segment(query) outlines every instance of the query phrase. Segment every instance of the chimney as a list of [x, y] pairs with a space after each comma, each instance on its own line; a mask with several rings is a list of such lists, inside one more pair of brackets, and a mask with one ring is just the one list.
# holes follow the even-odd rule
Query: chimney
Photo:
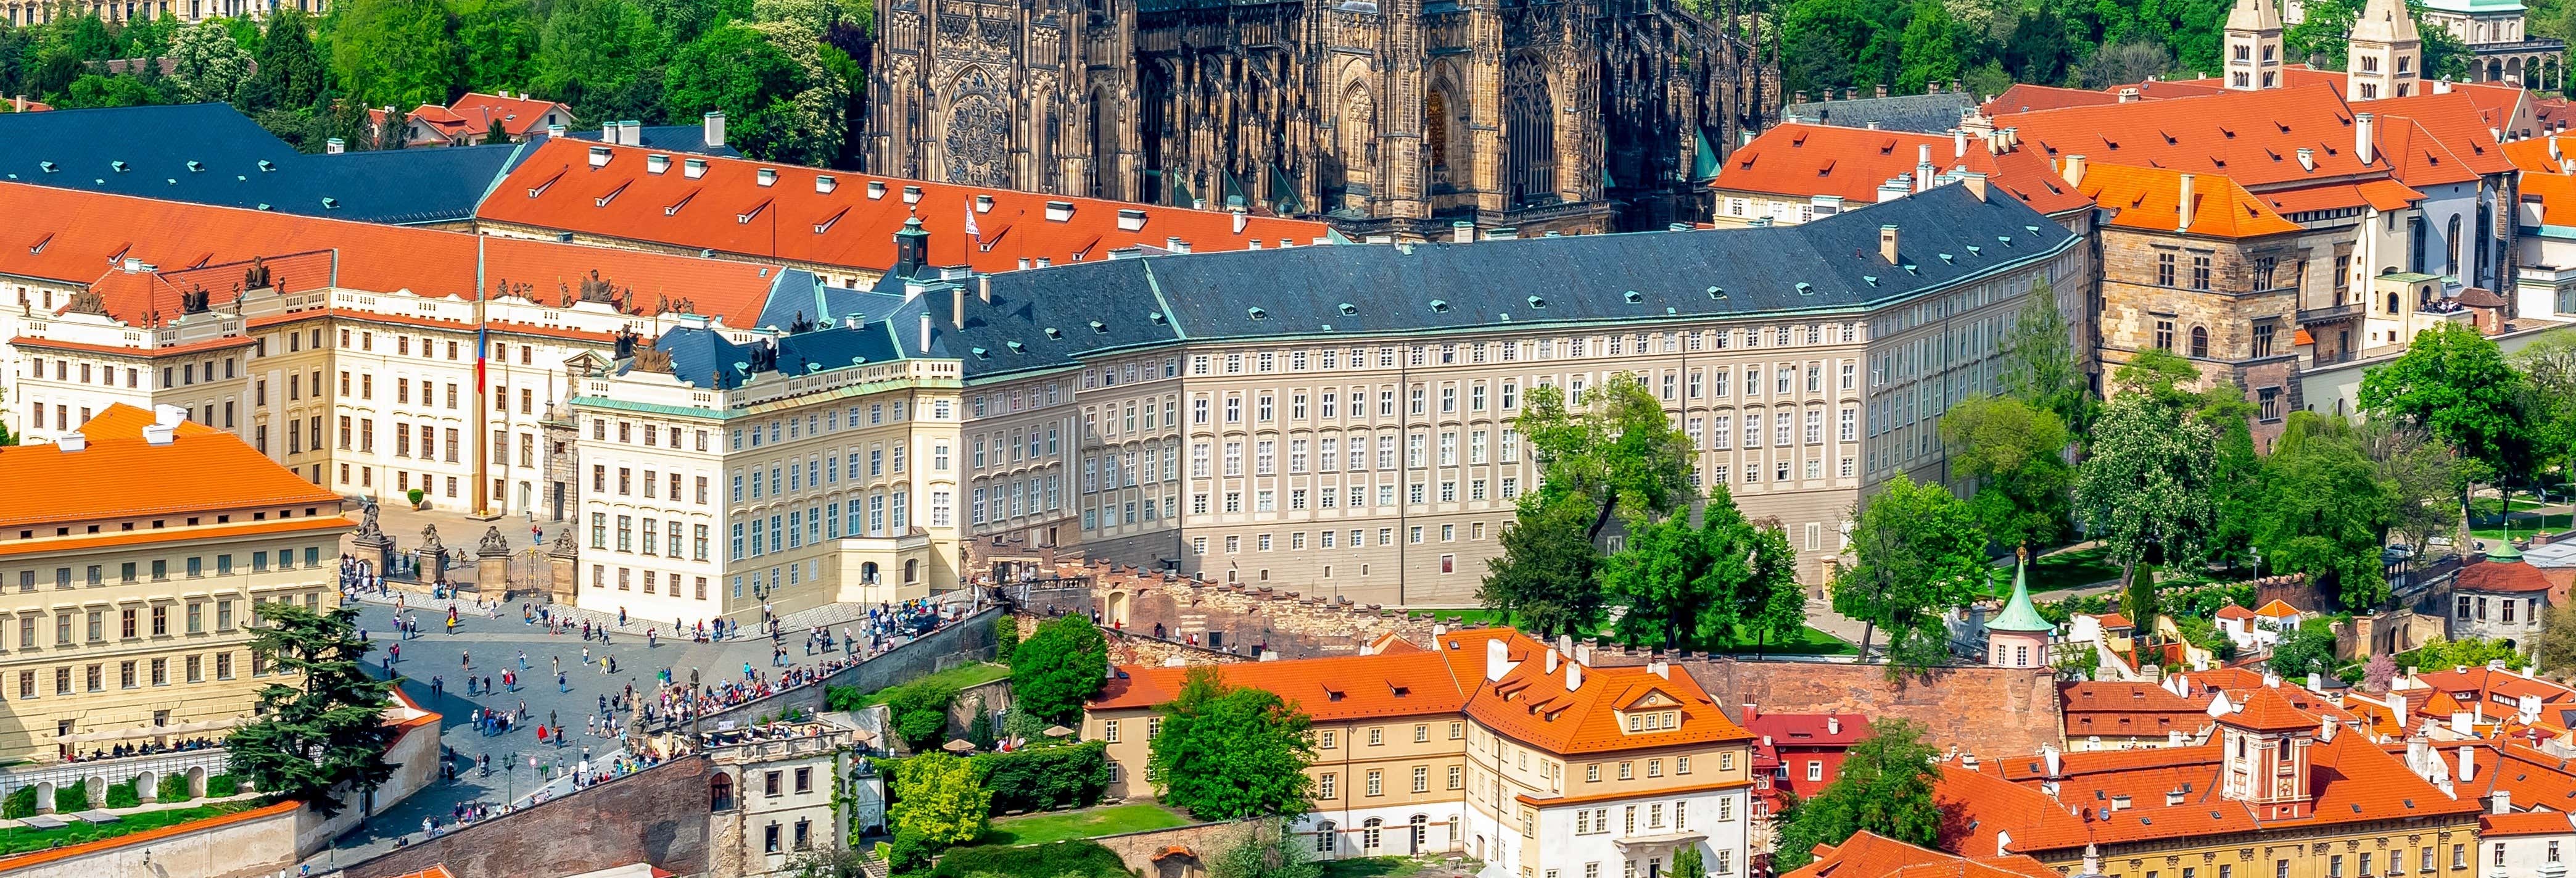
[[952, 328], [962, 330], [967, 293], [963, 285], [951, 284], [951, 320]]
[[1657, 660], [1649, 663], [1647, 667], [1649, 672], [1666, 679], [1670, 679], [1670, 666], [1668, 662]]
[[2489, 813], [2499, 815], [2512, 813], [2511, 802], [2511, 793], [2500, 784], [2490, 793], [2490, 806]]
[[2409, 710], [2407, 700], [2393, 691], [2388, 696], [2391, 710], [2396, 726], [2402, 731], [2407, 727], [2409, 720]]
[[1898, 226], [1891, 224], [1880, 226], [1879, 239], [1879, 253], [1883, 260], [1891, 265], [1898, 265]]
[[1545, 652], [1544, 666], [1546, 673], [1555, 673], [1558, 669], [1561, 660], [1559, 651], [1551, 647]]
[[1593, 647], [1587, 643], [1576, 647], [1572, 657], [1575, 663], [1588, 667], [1593, 665]]
[[1759, 717], [1758, 703], [1748, 702], [1743, 704], [1743, 725], [1749, 726], [1753, 721]]
[[72, 432], [63, 435], [56, 440], [58, 450], [64, 452], [77, 452], [85, 449], [86, 441], [85, 433], [77, 432]]
[[1487, 681], [1498, 681], [1508, 672], [1510, 665], [1507, 655], [1507, 647], [1501, 638], [1488, 639], [1486, 648], [1485, 677]]
[[2323, 679], [2321, 673], [2312, 671], [2307, 676], [2306, 688], [2313, 692], [2323, 692]]
[[184, 407], [168, 405], [155, 405], [153, 409], [155, 416], [154, 426], [169, 428], [174, 428], [188, 419], [189, 409]]
[[1565, 666], [1566, 674], [1565, 687], [1569, 692], [1579, 690], [1583, 680], [1583, 672], [1584, 664], [1569, 662]]
[[1903, 197], [1910, 192], [1912, 175], [1901, 174], [1882, 184], [1877, 191], [1877, 202], [1882, 203], [1896, 200]]
[[926, 355], [930, 353], [932, 336], [932, 316], [926, 311], [920, 315], [918, 343], [919, 353]]
[[985, 304], [991, 304], [993, 300], [990, 282], [990, 275], [980, 275], [978, 279], [978, 299]]
[[2315, 152], [2313, 148], [2302, 147], [2297, 150], [2298, 160], [2304, 171], [2316, 171]]
[[709, 111], [703, 114], [702, 127], [702, 140], [705, 147], [712, 148], [726, 146], [726, 120], [723, 111]]
[[1888, 89], [1887, 85], [1882, 83], [1875, 86], [1874, 96], [1878, 98], [1884, 98], [1888, 96]]
[[2409, 770], [2421, 775], [2428, 774], [2431, 770], [2431, 752], [2428, 741], [2421, 735], [2410, 734], [2407, 739], [2407, 749], [2406, 764]]
[[2457, 780], [2462, 783], [2469, 783], [2474, 781], [2476, 774], [2475, 745], [2463, 744], [2458, 749], [2459, 770], [2457, 774]]
[[607, 146], [591, 146], [588, 151], [588, 166], [594, 169], [602, 167], [610, 163], [614, 151]]
[[1971, 171], [1962, 174], [1962, 182], [1972, 196], [1982, 202], [1987, 199], [1988, 191], [1988, 179], [1984, 173]]
[[2373, 162], [2375, 157], [2375, 114], [2364, 112], [2355, 114], [2355, 133], [2356, 139], [2355, 152], [2357, 159], [2365, 165]]
[[2196, 210], [2195, 177], [2192, 173], [2179, 174], [2178, 205], [2178, 231], [2188, 232]]
[[2136, 87], [2123, 87], [2117, 93], [2118, 103], [2130, 103], [2139, 101], [2141, 97], [2140, 89]]
[[1930, 144], [1923, 144], [1918, 146], [1918, 163], [1915, 170], [1914, 191], [1919, 192], [1927, 190], [1933, 185], [1933, 179], [1936, 166], [1932, 162]]
[[2456, 733], [2464, 736], [2473, 734], [2474, 721], [2471, 713], [2464, 711], [2455, 711], [2451, 716], [2450, 722], [2452, 730]]
[[553, 124], [546, 127], [547, 135], [551, 138], [555, 138], [559, 139], [566, 136], [568, 129], [566, 125], [562, 124]]
[[1841, 723], [1839, 717], [1834, 715], [1828, 714], [1828, 731], [1829, 735], [1837, 735], [1841, 734]]
[[2062, 753], [2053, 745], [2043, 745], [2042, 754], [2048, 777], [2053, 778], [2059, 777], [2062, 772]]
[[1474, 242], [1475, 227], [1472, 221], [1464, 220], [1459, 220], [1452, 223], [1452, 242], [1461, 244]]
[[2546, 148], [2549, 157], [2552, 162], [2556, 162], [2563, 158], [2560, 145], [2557, 137], [2546, 137], [2547, 144]]
[[346, 141], [342, 138], [333, 137], [326, 140], [326, 154], [337, 155], [346, 153]]
[[142, 435], [149, 445], [170, 445], [175, 440], [175, 426], [155, 423], [142, 428]]
[[2434, 94], [2449, 94], [2452, 90], [2452, 83], [2448, 77], [2434, 81], [2432, 88]]
[[1969, 143], [1969, 133], [1963, 128], [1959, 128], [1952, 131], [1954, 151], [1954, 158], [1964, 158]]
[[1942, 83], [1937, 80], [1931, 80], [1926, 83], [1928, 95], [1937, 95], [1941, 93]]

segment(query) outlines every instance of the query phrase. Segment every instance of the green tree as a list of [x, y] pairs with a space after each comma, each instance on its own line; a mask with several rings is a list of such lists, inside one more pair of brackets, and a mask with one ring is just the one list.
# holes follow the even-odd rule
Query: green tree
[[1489, 570], [1481, 584], [1478, 597], [1483, 606], [1505, 614], [1544, 638], [1565, 634], [1587, 635], [1599, 625], [1606, 598], [1595, 577], [1603, 559], [1586, 531], [1596, 517], [1592, 507], [1580, 497], [1535, 491], [1524, 494], [1517, 503], [1514, 523], [1499, 535], [1501, 554], [1488, 560]]
[[425, 104], [445, 104], [451, 99], [460, 76], [460, 49], [451, 30], [449, 16], [437, 0], [341, 0], [330, 10], [329, 57], [333, 77], [349, 98], [369, 107], [393, 106], [398, 113]]
[[1898, 841], [1925, 847], [1934, 846], [1944, 818], [1933, 794], [1940, 772], [1937, 749], [1922, 740], [1923, 727], [1909, 720], [1885, 718], [1872, 722], [1871, 735], [1850, 748], [1833, 781], [1813, 797], [1798, 803], [1781, 825], [1773, 869], [1785, 872], [1810, 862], [1815, 845], [1838, 845], [1863, 830]]
[[2558, 606], [2545, 609], [2541, 631], [2535, 643], [2534, 658], [2540, 670], [2563, 676], [2576, 668], [2576, 608]]
[[1895, 82], [1897, 94], [1919, 94], [1925, 91], [1927, 83], [1945, 82], [1959, 76], [1966, 68], [1963, 36], [1943, 0], [1916, 0], [1902, 32], [1899, 67]]
[[2511, 365], [2526, 378], [2529, 393], [2526, 412], [2535, 459], [2558, 459], [2563, 475], [2576, 476], [2576, 339], [2561, 333], [2548, 333], [2534, 339], [2522, 350], [2512, 356]]
[[2063, 456], [2070, 437], [2058, 415], [2016, 397], [1980, 397], [1962, 401], [1941, 416], [1939, 428], [1944, 446], [1953, 450], [1950, 458], [1953, 476], [1974, 480], [1979, 486], [1971, 501], [1981, 527], [1995, 542], [2024, 547], [2052, 544], [2065, 533], [2071, 514], [2069, 493], [2074, 473]]
[[[580, 113], [595, 112], [587, 105], [597, 96], [616, 94], [635, 87], [668, 51], [664, 35], [645, 8], [629, 0], [555, 0], [538, 35], [533, 84], [544, 94], [572, 104]], [[674, 113], [669, 118], [687, 121], [699, 118], [698, 112]]]
[[1594, 540], [1615, 517], [1633, 525], [1670, 515], [1684, 508], [1695, 493], [1690, 483], [1692, 444], [1676, 427], [1652, 391], [1633, 374], [1619, 372], [1580, 398], [1569, 399], [1561, 388], [1542, 385], [1526, 390], [1523, 411], [1513, 424], [1530, 445], [1542, 476], [1541, 494], [1581, 496], [1595, 512], [1585, 537]]
[[2387, 599], [2388, 587], [2380, 554], [2394, 510], [2390, 489], [2379, 478], [2377, 468], [2360, 447], [2356, 431], [2340, 418], [2324, 418], [2310, 412], [2292, 412], [2271, 456], [2263, 462], [2257, 494], [2263, 498], [2255, 527], [2255, 541], [2272, 571], [2305, 574], [2327, 593], [2338, 595], [2343, 606], [2358, 612], [2372, 608]]
[[1108, 668], [1106, 638], [1088, 618], [1076, 613], [1041, 623], [1032, 635], [1013, 651], [1009, 661], [1017, 709], [1058, 724], [1077, 725], [1085, 702], [1104, 685]]
[[910, 748], [916, 751], [929, 750], [939, 745], [946, 729], [949, 711], [958, 693], [957, 687], [928, 679], [924, 679], [894, 687], [887, 692], [886, 703], [895, 734]]
[[1758, 656], [1760, 648], [1774, 642], [1784, 642], [1805, 631], [1807, 614], [1805, 589], [1796, 579], [1797, 557], [1784, 525], [1775, 518], [1755, 523], [1752, 538], [1752, 575], [1749, 587], [1739, 590], [1739, 601], [1746, 603], [1744, 629], [1755, 636]]
[[2091, 403], [2087, 377], [2082, 368], [2067, 319], [2057, 305], [2052, 287], [2043, 282], [2029, 292], [2029, 301], [2019, 313], [2004, 340], [1999, 375], [2004, 394], [2056, 415], [2063, 426], [2078, 430], [2089, 421]]
[[1209, 878], [1320, 878], [1324, 872], [1299, 837], [1288, 835], [1279, 825], [1264, 822], [1251, 824], [1251, 829], [1223, 848], [1209, 864]]
[[86, 74], [72, 81], [62, 94], [53, 98], [58, 109], [88, 109], [155, 105], [168, 103], [167, 96], [136, 76]]
[[171, 77], [182, 102], [231, 102], [251, 74], [252, 56], [240, 47], [229, 30], [218, 21], [209, 20], [178, 32], [170, 53], [174, 68]]
[[2446, 669], [2460, 667], [2485, 667], [2492, 662], [2501, 661], [2509, 668], [2518, 669], [2529, 663], [2528, 657], [2514, 644], [2503, 639], [2463, 638], [2429, 643], [2407, 655], [2408, 664], [2422, 669]]
[[[537, 79], [534, 58], [539, 44], [538, 21], [532, 0], [443, 0], [453, 20], [453, 29], [458, 49], [459, 88], [486, 92], [504, 89], [527, 90]], [[555, 100], [568, 100], [563, 96], [546, 90], [541, 96]], [[557, 2], [557, 9], [574, 3]], [[503, 142], [506, 138], [486, 141]]]
[[1867, 624], [1861, 649], [1865, 660], [1873, 634], [1882, 629], [1887, 633], [1891, 676], [1924, 669], [1947, 661], [1947, 638], [1940, 622], [1941, 614], [1981, 594], [1990, 583], [1991, 571], [1986, 565], [1987, 538], [1977, 527], [1970, 508], [1938, 483], [1917, 483], [1900, 473], [1860, 506], [1850, 551], [1854, 562], [1839, 573], [1831, 585], [1834, 610]]
[[2296, 630], [2284, 633], [2265, 665], [2270, 670], [2286, 679], [2303, 679], [2308, 673], [2333, 674], [2336, 667], [2335, 650], [2337, 639], [2334, 620], [2327, 618], [2312, 618], [2304, 620]]
[[[2188, 416], [2176, 401], [2153, 392], [2124, 392], [2103, 405], [2092, 432], [2091, 455], [2077, 471], [2075, 505], [2086, 526], [2086, 536], [2102, 542], [2123, 567], [2124, 581], [2137, 588], [2140, 568], [2167, 565], [2188, 567], [2201, 561], [2216, 512], [2212, 499], [2213, 436], [2207, 422]], [[2151, 616], [2137, 620], [2141, 627], [2154, 624]]]
[[[2477, 462], [2492, 471], [2499, 480], [2518, 472], [2530, 448], [2524, 410], [2529, 398], [2527, 381], [2506, 362], [2495, 343], [2463, 323], [2445, 322], [2417, 334], [2406, 351], [2394, 361], [2364, 374], [2358, 393], [2359, 408], [2371, 417], [2389, 419], [2423, 431], [2465, 461]], [[2464, 546], [2472, 479], [2462, 478], [2456, 495]]]
[[1690, 842], [1681, 846], [1674, 856], [1672, 874], [1685, 878], [1704, 878], [1707, 874], [1698, 842]]
[[798, 90], [798, 67], [758, 31], [745, 25], [731, 24], [711, 29], [675, 51], [664, 76], [664, 100], [668, 119], [695, 119], [711, 109], [726, 113], [728, 142], [749, 155], [773, 158], [791, 135], [786, 129], [796, 121], [792, 101]]
[[322, 94], [325, 65], [312, 40], [310, 17], [292, 6], [272, 12], [267, 18], [259, 49], [255, 54], [257, 71], [245, 93], [245, 102], [251, 110], [275, 109], [306, 110], [315, 106]]
[[392, 683], [372, 678], [361, 665], [374, 644], [357, 636], [355, 607], [312, 609], [280, 601], [256, 604], [255, 613], [264, 624], [255, 629], [250, 650], [276, 674], [259, 693], [253, 721], [236, 729], [228, 740], [229, 770], [279, 800], [301, 800], [327, 818], [341, 810], [340, 790], [372, 791], [391, 775], [392, 765], [383, 759], [397, 732], [383, 720]]
[[894, 802], [889, 813], [899, 836], [907, 836], [932, 850], [968, 843], [981, 836], [988, 827], [992, 794], [983, 785], [971, 761], [947, 753], [933, 752], [902, 760], [896, 770]]
[[1225, 685], [1213, 666], [1192, 668], [1174, 702], [1158, 707], [1164, 721], [1150, 743], [1150, 764], [1158, 796], [1203, 821], [1292, 816], [1307, 810], [1312, 779], [1304, 771], [1313, 759], [1313, 746], [1307, 735], [1310, 717], [1269, 690]]
[[1682, 515], [1633, 527], [1623, 551], [1609, 558], [1600, 575], [1606, 593], [1625, 607], [1618, 630], [1630, 642], [1689, 647], [1737, 645], [1739, 625], [1758, 643], [1795, 634], [1804, 627], [1804, 596], [1795, 580], [1795, 559], [1776, 520], [1758, 524], [1746, 520], [1723, 484], [1713, 487], [1696, 528]]

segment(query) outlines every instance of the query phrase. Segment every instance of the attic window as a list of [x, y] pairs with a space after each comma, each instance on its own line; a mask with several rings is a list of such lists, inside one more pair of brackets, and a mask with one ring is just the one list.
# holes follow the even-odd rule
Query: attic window
[[1147, 218], [1145, 211], [1138, 209], [1120, 209], [1118, 213], [1117, 226], [1121, 231], [1133, 232], [1141, 230], [1145, 226]]
[[1981, 255], [1981, 247], [1978, 245], [1966, 245], [1966, 248], [1971, 256]]
[[336, 198], [326, 196], [321, 199], [322, 206], [326, 209], [336, 209], [339, 205]]
[[1162, 311], [1152, 311], [1146, 315], [1148, 320], [1157, 325], [1164, 325], [1168, 319]]
[[870, 180], [867, 185], [867, 197], [871, 200], [877, 200], [882, 198], [886, 191], [886, 183], [881, 180]]
[[1025, 347], [1023, 343], [1015, 340], [1006, 342], [1006, 347], [1012, 352], [1016, 354], [1025, 354]]
[[756, 185], [763, 187], [773, 186], [777, 179], [777, 171], [772, 168], [761, 168], [756, 171]]
[[56, 163], [51, 161], [39, 161], [40, 170], [45, 173], [53, 173], [58, 171], [58, 167]]
[[970, 348], [971, 353], [979, 360], [989, 359], [989, 353], [987, 349], [979, 346]]
[[29, 249], [30, 254], [41, 254], [47, 246], [53, 237], [53, 233], [48, 233], [32, 245]]
[[1046, 336], [1051, 340], [1061, 340], [1063, 337], [1062, 331], [1057, 328], [1053, 327], [1046, 327], [1043, 331]]
[[990, 194], [977, 194], [974, 201], [974, 212], [980, 214], [989, 213], [995, 205], [995, 199]]
[[1946, 264], [1952, 264], [1956, 262], [1953, 254], [1944, 252], [1937, 255]]
[[1863, 276], [1863, 281], [1872, 287], [1876, 287], [1878, 283], [1878, 279], [1877, 276], [1872, 275], [1870, 276]]
[[275, 171], [275, 164], [269, 160], [263, 159], [258, 161], [258, 168], [263, 172]]
[[656, 154], [647, 156], [646, 162], [648, 174], [659, 175], [667, 172], [671, 156]]
[[690, 158], [683, 161], [684, 176], [689, 179], [698, 179], [706, 173], [707, 163], [704, 159], [696, 158]]
[[1546, 302], [1542, 297], [1535, 295], [1531, 295], [1526, 298], [1527, 303], [1534, 309], [1541, 309], [1546, 307]]
[[665, 207], [665, 216], [674, 216], [689, 203], [697, 193], [693, 190], [677, 201]]
[[1800, 282], [1796, 284], [1797, 291], [1802, 295], [1813, 295], [1813, 285], [1807, 282]]
[[829, 194], [837, 189], [837, 179], [831, 175], [818, 175], [815, 180], [815, 191], [820, 194]]
[[1357, 312], [1357, 308], [1354, 304], [1346, 302], [1338, 303], [1337, 311], [1344, 316], [1355, 316]]
[[1262, 308], [1256, 306], [1247, 308], [1247, 314], [1250, 319], [1255, 320], [1263, 320], [1267, 318], [1267, 312]]
[[617, 187], [604, 195], [594, 199], [596, 207], [605, 208], [632, 183], [628, 183], [622, 183]]
[[1711, 286], [1706, 289], [1707, 294], [1711, 300], [1724, 300], [1728, 296], [1722, 288], [1717, 286]]
[[1108, 330], [1103, 322], [1094, 320], [1088, 324], [1093, 331], [1098, 334], [1107, 334]]
[[770, 205], [769, 201], [765, 200], [749, 208], [746, 212], [737, 215], [737, 224], [747, 224], [758, 217]]
[[1075, 210], [1074, 203], [1067, 201], [1047, 201], [1044, 207], [1044, 219], [1049, 222], [1065, 222], [1070, 220]]
[[1446, 313], [1449, 309], [1449, 303], [1441, 299], [1431, 299], [1429, 305], [1435, 313]]
[[815, 234], [825, 234], [841, 218], [849, 211], [846, 207], [813, 226]]
[[122, 160], [111, 160], [111, 169], [119, 173], [126, 172], [129, 168], [128, 163]]

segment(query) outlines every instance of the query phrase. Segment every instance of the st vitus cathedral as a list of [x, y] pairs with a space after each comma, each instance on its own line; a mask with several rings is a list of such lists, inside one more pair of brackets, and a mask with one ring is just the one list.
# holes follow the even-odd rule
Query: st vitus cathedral
[[1324, 218], [1354, 236], [1445, 237], [1458, 221], [1534, 234], [1647, 229], [1706, 217], [1705, 179], [1743, 132], [1762, 129], [1780, 100], [1776, 58], [1765, 57], [1754, 17], [1723, 6], [1706, 19], [1658, 0], [884, 0], [874, 52], [868, 156], [874, 172], [949, 182], [1164, 204], [1244, 205], [1255, 212]]

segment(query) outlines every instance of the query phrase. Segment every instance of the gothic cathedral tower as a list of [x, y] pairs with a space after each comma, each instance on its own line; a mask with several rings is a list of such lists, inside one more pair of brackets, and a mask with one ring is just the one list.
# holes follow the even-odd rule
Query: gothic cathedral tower
[[2226, 63], [2225, 87], [2231, 90], [2259, 90], [2279, 87], [2282, 58], [2282, 22], [2273, 0], [2236, 0], [2225, 26]]
[[2421, 45], [2416, 26], [2403, 0], [2369, 0], [2358, 16], [2348, 40], [2348, 102], [2412, 96], [2420, 79]]

